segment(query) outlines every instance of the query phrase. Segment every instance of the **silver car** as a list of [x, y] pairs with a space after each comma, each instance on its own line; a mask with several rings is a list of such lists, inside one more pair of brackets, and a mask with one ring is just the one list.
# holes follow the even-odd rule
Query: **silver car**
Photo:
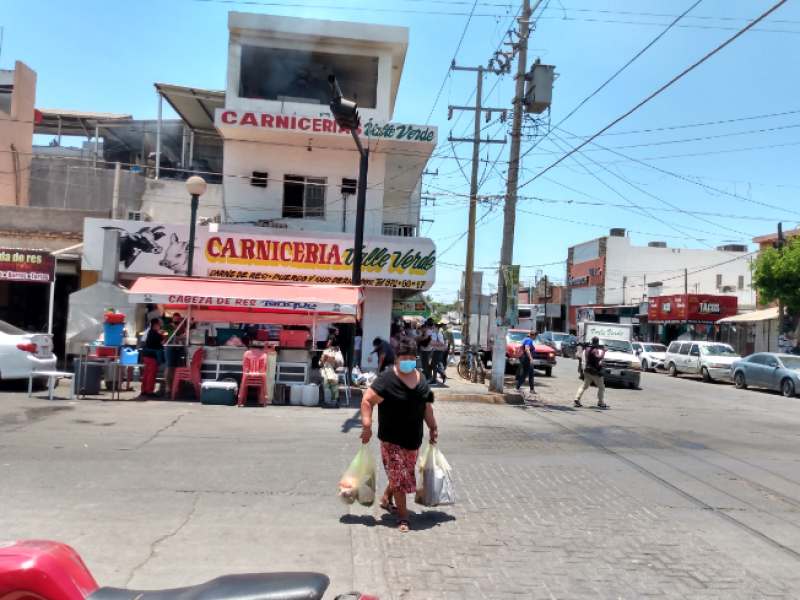
[[733, 363], [731, 371], [733, 381], [737, 389], [745, 389], [751, 385], [780, 391], [786, 397], [794, 397], [797, 389], [800, 388], [800, 356], [774, 353], [756, 353]]

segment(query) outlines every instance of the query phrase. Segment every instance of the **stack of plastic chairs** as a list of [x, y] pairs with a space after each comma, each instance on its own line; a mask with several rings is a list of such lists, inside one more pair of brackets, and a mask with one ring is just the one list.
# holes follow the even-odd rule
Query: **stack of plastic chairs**
[[248, 389], [251, 387], [257, 388], [259, 403], [263, 402], [264, 406], [267, 406], [268, 397], [267, 386], [267, 357], [264, 352], [257, 350], [249, 350], [244, 354], [243, 363], [243, 373], [242, 382], [239, 389], [238, 406], [243, 406], [247, 398]]

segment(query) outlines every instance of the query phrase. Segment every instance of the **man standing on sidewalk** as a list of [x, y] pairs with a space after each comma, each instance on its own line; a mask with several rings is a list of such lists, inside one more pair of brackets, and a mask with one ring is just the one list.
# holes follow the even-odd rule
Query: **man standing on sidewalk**
[[526, 336], [522, 345], [522, 355], [520, 358], [520, 363], [518, 369], [517, 381], [515, 389], [519, 391], [523, 382], [526, 378], [529, 380], [530, 392], [535, 394], [534, 383], [534, 368], [533, 364], [534, 346], [534, 340], [539, 333], [532, 329]]
[[583, 368], [584, 382], [577, 392], [574, 404], [575, 407], [582, 407], [580, 400], [584, 392], [594, 383], [598, 389], [598, 407], [605, 408], [608, 406], [604, 403], [604, 393], [605, 389], [602, 371], [602, 361], [606, 352], [606, 346], [601, 347], [599, 338], [595, 336], [591, 341], [591, 345], [584, 352]]
[[433, 349], [432, 342], [433, 333], [428, 327], [427, 323], [423, 323], [420, 330], [420, 334], [417, 339], [417, 343], [420, 351], [420, 360], [423, 374], [425, 378], [426, 382], [430, 383], [432, 373], [431, 372], [431, 362]]

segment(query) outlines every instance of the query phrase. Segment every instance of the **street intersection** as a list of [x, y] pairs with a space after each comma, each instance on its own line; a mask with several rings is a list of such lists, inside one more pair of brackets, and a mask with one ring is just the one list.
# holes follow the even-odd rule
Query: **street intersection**
[[346, 506], [335, 498], [338, 479], [358, 449], [359, 417], [355, 405], [337, 411], [289, 407], [248, 408], [208, 407], [192, 403], [47, 400], [44, 392], [29, 400], [23, 392], [0, 393], [0, 539], [51, 538], [75, 546], [101, 585], [146, 589], [198, 583], [225, 573], [288, 570], [320, 570], [332, 578], [328, 597], [354, 589], [395, 600], [454, 598], [796, 598], [800, 596], [800, 474], [797, 455], [800, 402], [769, 392], [735, 390], [732, 386], [645, 373], [640, 390], [608, 388], [608, 410], [592, 409], [596, 391], [587, 391], [582, 410], [570, 407], [578, 383], [574, 361], [562, 360], [551, 378], [537, 377], [538, 394], [521, 406], [460, 402], [436, 403], [441, 449], [457, 472], [457, 505], [430, 510], [412, 504], [412, 531], [404, 536], [394, 529], [395, 520], [376, 507]]

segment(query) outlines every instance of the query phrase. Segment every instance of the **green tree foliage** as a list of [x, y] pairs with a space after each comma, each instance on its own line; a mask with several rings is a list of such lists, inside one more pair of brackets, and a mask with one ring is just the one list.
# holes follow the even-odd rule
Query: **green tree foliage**
[[781, 301], [791, 314], [800, 312], [800, 240], [790, 240], [783, 249], [767, 248], [759, 254], [752, 264], [752, 277], [753, 287], [759, 294], [759, 300], [763, 304]]

